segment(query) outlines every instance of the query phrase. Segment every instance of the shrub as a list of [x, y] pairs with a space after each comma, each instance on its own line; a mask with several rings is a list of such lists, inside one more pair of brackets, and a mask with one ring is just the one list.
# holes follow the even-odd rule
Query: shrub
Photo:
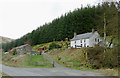
[[[111, 48], [97, 47], [93, 48], [90, 48], [86, 51], [88, 51], [88, 60], [90, 64], [91, 64], [97, 69], [104, 67], [111, 68], [119, 66], [118, 65], [118, 48], [117, 47]], [[105, 53], [104, 51], [105, 49]]]
[[118, 48], [116, 47], [110, 49], [106, 49], [105, 54], [104, 52], [103, 62], [103, 66], [111, 68], [119, 66], [118, 65]]
[[49, 46], [49, 50], [57, 48], [61, 48], [61, 46], [53, 42], [53, 44], [52, 42]]
[[13, 55], [16, 55], [17, 53], [15, 48], [13, 51]]
[[101, 64], [103, 61], [102, 62], [103, 58], [104, 48], [102, 47], [96, 47], [94, 48], [89, 48], [88, 51], [88, 62], [93, 65], [96, 69], [101, 68]]
[[61, 57], [59, 57], [58, 60], [59, 62], [61, 59]]
[[49, 49], [47, 49], [46, 48], [45, 53], [49, 51]]

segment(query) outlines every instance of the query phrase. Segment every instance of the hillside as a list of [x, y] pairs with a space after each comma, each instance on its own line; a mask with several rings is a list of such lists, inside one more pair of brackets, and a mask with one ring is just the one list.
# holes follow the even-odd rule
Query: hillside
[[[64, 66], [72, 69], [83, 70], [83, 71], [87, 70], [96, 72], [100, 72], [105, 74], [109, 76], [118, 76], [118, 68], [116, 68], [116, 66], [113, 65], [117, 63], [117, 57], [116, 59], [117, 54], [116, 56], [117, 53], [114, 47], [114, 49], [107, 49], [107, 52], [105, 54], [100, 50], [104, 50], [101, 48], [102, 49], [98, 48], [87, 48], [73, 49], [75, 48], [69, 49], [65, 49], [61, 48], [59, 49], [54, 49], [47, 52], [47, 56], [48, 55], [55, 61], [59, 64], [63, 65]], [[86, 54], [84, 52], [87, 52], [87, 57]], [[113, 58], [115, 59], [111, 59], [111, 57]], [[102, 56], [103, 54], [105, 55], [103, 56]]]
[[[106, 36], [109, 36], [109, 40], [111, 44], [113, 42], [116, 37], [117, 39], [118, 33], [118, 10], [115, 3], [102, 3], [100, 6], [99, 4], [96, 6], [90, 6], [78, 8], [71, 12], [66, 13], [60, 17], [59, 18], [55, 18], [52, 22], [49, 23], [45, 23], [45, 24], [41, 26], [29, 33], [16, 40], [2, 46], [5, 51], [12, 49], [14, 47], [15, 47], [25, 44], [23, 43], [27, 43], [33, 46], [38, 44], [49, 43], [47, 42], [57, 41], [61, 41], [66, 39], [64, 38], [68, 38], [68, 40], [72, 38], [75, 31], [77, 34], [88, 33], [86, 32], [91, 32], [92, 27], [93, 28], [97, 31], [98, 31], [101, 36], [102, 37], [103, 37], [104, 27], [105, 23], [106, 25]], [[104, 20], [105, 18], [105, 22]]]
[[0, 44], [3, 43], [7, 43], [13, 41], [14, 39], [9, 38], [0, 36]]
[[[50, 44], [54, 43], [60, 45], [62, 45], [63, 48], [67, 48], [66, 43], [66, 41], [55, 41], [53, 42], [52, 42], [40, 44], [33, 46], [33, 50], [35, 51], [39, 51], [37, 49], [41, 47], [45, 47], [45, 45], [48, 49], [50, 45]], [[70, 46], [70, 42], [68, 41], [67, 40], [68, 48]]]

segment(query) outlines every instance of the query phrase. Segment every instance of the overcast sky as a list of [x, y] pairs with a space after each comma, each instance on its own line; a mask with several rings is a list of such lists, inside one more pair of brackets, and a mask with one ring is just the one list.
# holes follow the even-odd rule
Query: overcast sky
[[46, 23], [50, 22], [54, 19], [59, 17], [67, 12], [72, 11], [77, 8], [80, 8], [82, 3], [85, 7], [87, 4], [94, 5], [98, 3], [98, 0], [58, 0], [60, 1], [56, 0], [0, 0], [0, 36], [3, 36], [15, 39], [19, 38], [24, 35], [40, 26], [41, 26]]

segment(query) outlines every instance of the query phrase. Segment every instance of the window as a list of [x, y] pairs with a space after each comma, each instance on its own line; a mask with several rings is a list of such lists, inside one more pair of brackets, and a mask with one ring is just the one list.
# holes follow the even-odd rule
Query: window
[[97, 41], [96, 37], [95, 39], [95, 43]]
[[75, 43], [76, 45], [76, 40]]
[[81, 46], [82, 48], [82, 43]]
[[76, 49], [76, 44], [75, 47]]
[[84, 41], [85, 42], [86, 42], [85, 38]]
[[82, 39], [81, 42], [82, 44]]
[[99, 43], [99, 38], [98, 41]]
[[86, 47], [86, 44], [84, 44], [84, 47]]

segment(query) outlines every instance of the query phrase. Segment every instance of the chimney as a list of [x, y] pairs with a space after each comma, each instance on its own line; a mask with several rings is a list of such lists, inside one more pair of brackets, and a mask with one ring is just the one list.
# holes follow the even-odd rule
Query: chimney
[[93, 28], [92, 31], [93, 34], [95, 32]]
[[76, 32], [74, 32], [74, 37], [76, 37]]

